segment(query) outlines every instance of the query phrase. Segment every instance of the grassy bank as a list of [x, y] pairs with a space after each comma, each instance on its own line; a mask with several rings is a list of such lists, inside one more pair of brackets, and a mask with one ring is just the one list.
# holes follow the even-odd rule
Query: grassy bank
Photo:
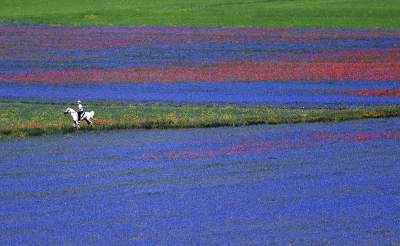
[[226, 27], [301, 27], [334, 28], [400, 28], [400, 2], [396, 0], [276, 0], [241, 1], [235, 0], [201, 0], [193, 1], [171, 0], [154, 0], [150, 1], [140, 0], [135, 1], [117, 0], [68, 0], [56, 1], [0, 0], [1, 5], [0, 12], [0, 22], [7, 23], [41, 24], [60, 25], [113, 25], [136, 26], [203, 26]]
[[[203, 127], [232, 126], [238, 126], [258, 124], [275, 124], [288, 123], [341, 121], [368, 118], [395, 117], [400, 116], [400, 106], [332, 110], [326, 109], [297, 109], [262, 107], [216, 106], [199, 106], [139, 105], [113, 104], [88, 104], [87, 109], [96, 111], [95, 127], [90, 129], [83, 123], [83, 131], [88, 130], [92, 131], [101, 130], [136, 128], [180, 128]], [[0, 102], [0, 139], [19, 138], [29, 136], [35, 136], [58, 133], [69, 133], [74, 131], [70, 116], [62, 113], [68, 105], [62, 104], [52, 104], [9, 102]]]

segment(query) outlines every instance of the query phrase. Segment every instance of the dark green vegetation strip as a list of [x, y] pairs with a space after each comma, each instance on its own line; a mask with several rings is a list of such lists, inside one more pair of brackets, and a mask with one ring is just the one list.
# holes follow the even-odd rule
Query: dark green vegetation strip
[[[86, 123], [82, 123], [82, 130], [85, 131], [136, 128], [182, 128], [203, 127], [236, 126], [259, 124], [271, 124], [313, 122], [332, 122], [367, 118], [400, 117], [400, 106], [377, 107], [346, 109], [298, 109], [263, 107], [217, 106], [200, 106], [186, 105], [180, 106], [158, 105], [94, 104], [89, 104], [86, 109], [96, 111], [96, 116], [95, 126], [91, 129], [87, 127]], [[15, 138], [48, 134], [73, 132], [72, 121], [69, 115], [62, 114], [66, 107], [71, 105], [59, 104], [25, 103], [16, 102], [0, 102], [0, 139]]]
[[63, 0], [59, 1], [49, 0], [34, 1], [30, 0], [0, 0], [0, 22], [5, 23], [65, 25], [115, 25], [138, 26], [202, 26], [225, 27], [300, 27], [333, 28], [400, 28], [400, 0], [250, 0], [246, 1], [232, 0], [139, 0], [132, 1], [128, 0]]

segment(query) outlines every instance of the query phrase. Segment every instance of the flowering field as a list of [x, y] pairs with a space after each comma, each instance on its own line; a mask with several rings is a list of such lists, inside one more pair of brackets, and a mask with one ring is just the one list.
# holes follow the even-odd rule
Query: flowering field
[[21, 99], [53, 101], [73, 101], [78, 98], [94, 101], [114, 101], [180, 103], [214, 103], [318, 106], [331, 105], [399, 105], [400, 55], [400, 30], [338, 29], [267, 29], [245, 28], [161, 27], [69, 27], [0, 25], [0, 97], [7, 99]]
[[270, 242], [279, 245], [296, 244], [345, 244], [349, 242], [378, 245], [400, 243], [399, 206], [399, 151], [400, 131], [397, 118], [329, 123], [265, 125], [234, 128], [127, 130], [58, 136], [48, 136], [0, 142], [0, 218], [2, 222], [0, 237], [1, 244], [77, 244], [89, 242], [96, 244], [166, 244], [170, 245], [215, 244], [263, 245]]
[[38, 26], [1, 26], [1, 82], [93, 83], [132, 82], [203, 82], [302, 81], [369, 81], [373, 82], [396, 81], [400, 80], [400, 31], [393, 30], [311, 29], [231, 29], [151, 27], [60, 27]]

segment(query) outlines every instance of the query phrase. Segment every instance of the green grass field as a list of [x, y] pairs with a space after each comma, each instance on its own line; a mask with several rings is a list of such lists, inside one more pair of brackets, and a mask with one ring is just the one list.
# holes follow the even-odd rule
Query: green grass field
[[107, 25], [148, 26], [202, 26], [225, 27], [295, 27], [318, 28], [400, 28], [400, 0], [252, 0], [248, 1], [230, 0], [137, 0], [133, 1], [123, 0], [66, 0], [58, 1], [42, 0], [38, 1], [18, 0], [0, 0], [0, 22], [5, 23], [36, 24], [65, 25]]
[[[375, 107], [331, 110], [325, 109], [297, 109], [262, 107], [216, 106], [207, 106], [185, 105], [181, 106], [159, 105], [123, 104], [100, 104], [88, 104], [88, 110], [96, 111], [94, 128], [90, 129], [82, 122], [82, 130], [103, 130], [137, 128], [181, 128], [202, 127], [235, 126], [262, 124], [298, 123], [305, 122], [334, 122], [367, 118], [400, 117], [400, 107]], [[72, 121], [69, 115], [63, 115], [66, 104], [53, 104], [10, 102], [0, 102], [0, 139], [16, 138], [48, 134], [73, 132]]]

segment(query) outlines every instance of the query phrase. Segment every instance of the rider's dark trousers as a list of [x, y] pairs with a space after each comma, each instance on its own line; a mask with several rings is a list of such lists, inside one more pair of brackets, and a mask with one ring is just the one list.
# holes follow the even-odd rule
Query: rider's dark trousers
[[78, 121], [82, 120], [81, 119], [81, 117], [83, 113], [83, 111], [79, 112], [78, 113]]

